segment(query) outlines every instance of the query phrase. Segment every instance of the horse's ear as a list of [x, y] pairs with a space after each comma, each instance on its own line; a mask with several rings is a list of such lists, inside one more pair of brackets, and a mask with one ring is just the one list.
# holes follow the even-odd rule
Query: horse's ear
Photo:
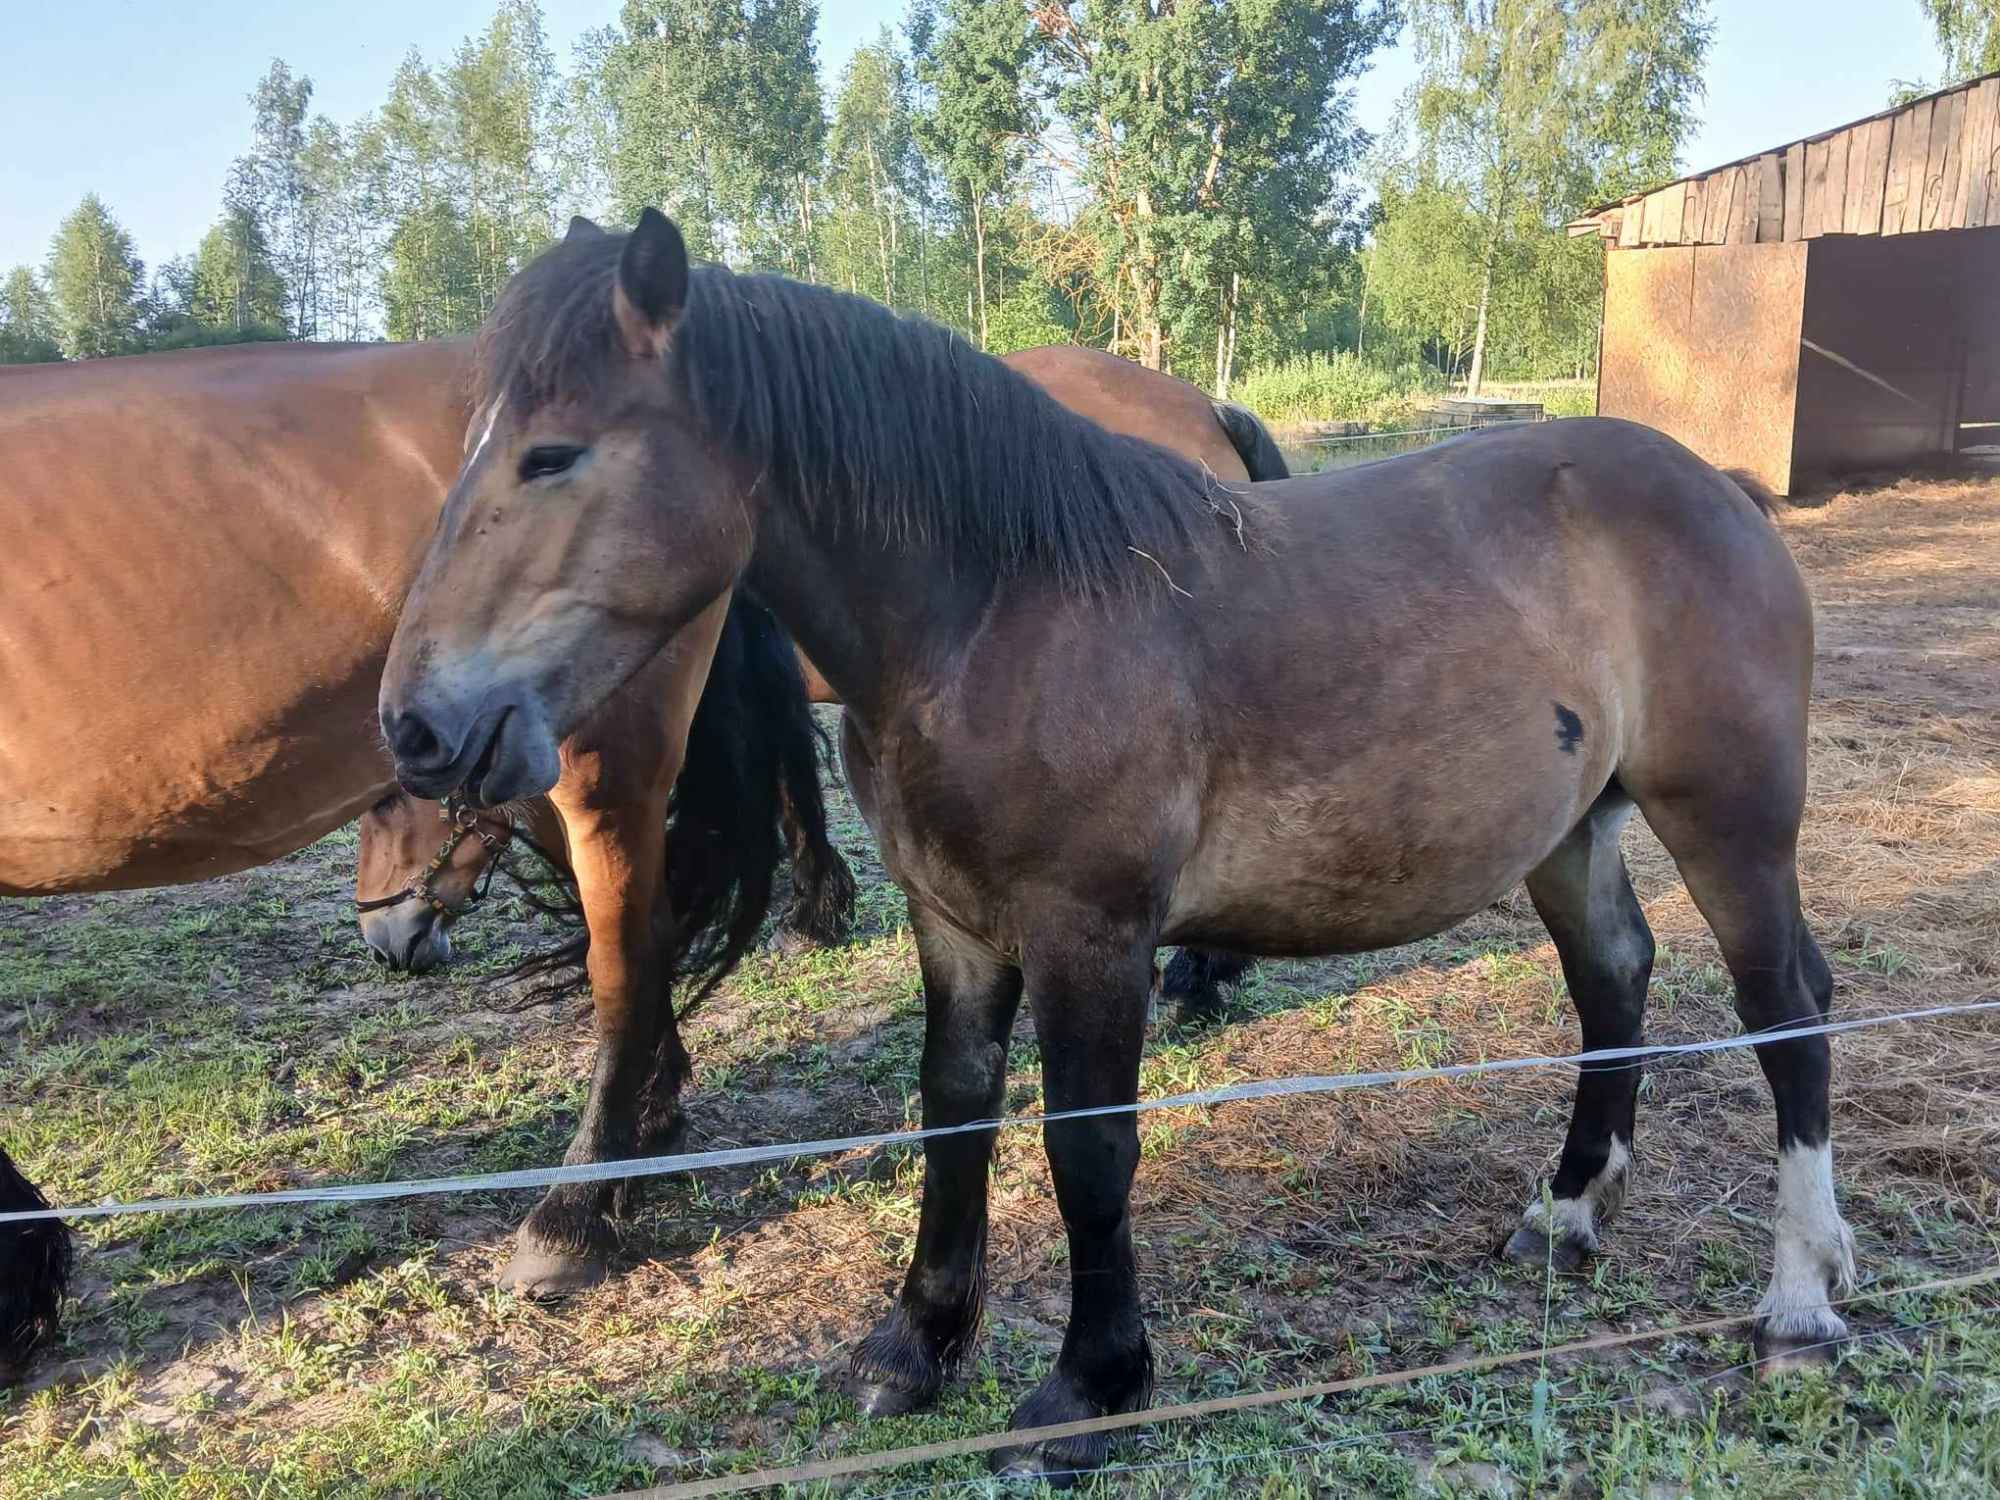
[[674, 223], [656, 209], [646, 208], [622, 251], [613, 293], [613, 308], [618, 328], [629, 353], [637, 359], [658, 359], [686, 303], [689, 279], [689, 262], [683, 237]]
[[579, 215], [571, 218], [563, 243], [600, 236], [603, 232], [599, 226], [589, 218]]

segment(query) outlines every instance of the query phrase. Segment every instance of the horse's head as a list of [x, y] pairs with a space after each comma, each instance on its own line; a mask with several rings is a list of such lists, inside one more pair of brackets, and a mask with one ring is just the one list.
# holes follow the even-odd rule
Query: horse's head
[[558, 743], [698, 612], [730, 588], [749, 560], [754, 531], [745, 496], [755, 487], [720, 457], [704, 430], [670, 347], [688, 301], [691, 275], [682, 236], [671, 222], [650, 208], [630, 236], [611, 236], [584, 221], [510, 283], [482, 334], [478, 359], [480, 404], [467, 438], [467, 455], [400, 619], [381, 688], [381, 720], [403, 784], [416, 794], [440, 796], [457, 789], [482, 806], [548, 791], [559, 775]]
[[356, 884], [356, 905], [361, 934], [375, 958], [393, 970], [423, 973], [450, 962], [449, 926], [479, 897], [512, 831], [511, 821], [501, 814], [418, 799], [398, 789], [378, 800], [360, 819], [360, 848]]

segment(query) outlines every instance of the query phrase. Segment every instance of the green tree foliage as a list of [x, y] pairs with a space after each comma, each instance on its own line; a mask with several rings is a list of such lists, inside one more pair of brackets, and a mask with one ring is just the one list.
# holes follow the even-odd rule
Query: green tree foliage
[[826, 128], [819, 90], [813, 0], [626, 0], [617, 32], [604, 51], [604, 90], [613, 122], [609, 174], [615, 216], [628, 223], [647, 205], [675, 214], [694, 254], [737, 264], [777, 264], [804, 276], [816, 272], [813, 188], [824, 151]]
[[450, 107], [444, 88], [414, 50], [400, 65], [384, 107], [367, 128], [360, 143], [358, 168], [375, 214], [384, 227], [379, 289], [385, 328], [391, 338], [430, 338], [471, 331], [485, 311], [479, 295], [477, 258], [462, 192], [452, 168]]
[[2000, 68], [2000, 0], [1917, 0], [1934, 28], [1944, 58], [1947, 86]]
[[[241, 257], [245, 234], [253, 230], [286, 298], [278, 317], [264, 321], [295, 327], [302, 337], [315, 337], [319, 331], [321, 242], [330, 205], [308, 167], [309, 109], [313, 86], [309, 78], [294, 75], [283, 60], [274, 60], [249, 97], [253, 112], [252, 149], [235, 163], [226, 192], [224, 222], [234, 224]], [[211, 327], [231, 326], [227, 320], [203, 319]]]
[[455, 200], [462, 208], [471, 258], [474, 297], [481, 313], [491, 306], [506, 278], [552, 238], [555, 192], [546, 158], [556, 85], [556, 71], [534, 0], [505, 0], [484, 35], [463, 44], [440, 80], [444, 113], [440, 138]]
[[899, 302], [899, 274], [912, 239], [910, 203], [920, 170], [913, 134], [910, 83], [907, 66], [886, 27], [873, 45], [858, 49], [843, 71], [833, 109], [822, 226], [824, 275], [832, 282], [896, 306]]
[[988, 242], [991, 222], [999, 206], [1015, 192], [1038, 117], [1028, 87], [1032, 46], [1028, 14], [1018, 0], [937, 0], [915, 0], [909, 30], [917, 72], [928, 92], [927, 105], [913, 120], [914, 136], [949, 192], [972, 251], [973, 322], [982, 348], [990, 346]]
[[1079, 171], [1092, 196], [1088, 216], [1102, 248], [1101, 294], [1116, 307], [1123, 339], [1142, 362], [1159, 368], [1172, 347], [1184, 368], [1202, 365], [1206, 339], [1214, 338], [1213, 373], [1225, 385], [1246, 286], [1253, 300], [1269, 299], [1300, 279], [1296, 269], [1326, 259], [1343, 204], [1339, 182], [1367, 142], [1352, 122], [1347, 88], [1392, 32], [1393, 16], [1385, 6], [1354, 0], [1238, 0], [1229, 4], [1150, 5], [1143, 0], [1092, 0], [1045, 8], [1037, 15], [1043, 36], [1044, 85], [1079, 148]]
[[1702, 67], [1712, 32], [1705, 0], [1413, 0], [1411, 11], [1421, 76], [1410, 97], [1410, 129], [1387, 158], [1380, 191], [1384, 213], [1367, 279], [1388, 325], [1467, 373], [1470, 390], [1479, 390], [1492, 341], [1522, 367], [1582, 366], [1594, 339], [1598, 285], [1595, 246], [1562, 241], [1560, 227], [1594, 202], [1668, 175], [1694, 123]]
[[[1241, 370], [1258, 365], [1287, 408], [1354, 405], [1341, 352], [1407, 386], [1413, 369], [1567, 375], [1592, 363], [1599, 274], [1593, 247], [1559, 232], [1580, 209], [1670, 175], [1692, 120], [1709, 30], [1702, 0], [912, 0], [905, 26], [856, 50], [824, 97], [816, 61], [816, 0], [629, 0], [561, 62], [551, 54], [537, 0], [496, 0], [489, 22], [440, 61], [406, 55], [376, 110], [348, 122], [313, 114], [312, 80], [275, 60], [249, 93], [248, 148], [233, 166], [215, 227], [195, 251], [163, 261], [148, 285], [129, 241], [94, 199], [65, 225], [44, 277], [22, 281], [0, 326], [0, 359], [166, 347], [283, 333], [310, 338], [438, 338], [475, 329], [508, 277], [579, 212], [621, 225], [652, 204], [676, 215], [696, 255], [828, 282], [952, 324], [995, 352], [1067, 338], [1107, 346], [1228, 392]], [[1422, 75], [1391, 141], [1377, 152], [1352, 117], [1352, 83], [1401, 22], [1410, 13]], [[1921, 0], [1959, 69], [1985, 55], [1993, 0]]]
[[51, 362], [63, 358], [58, 339], [59, 327], [55, 303], [47, 288], [29, 266], [15, 266], [0, 287], [0, 364]]
[[427, 339], [467, 332], [477, 327], [486, 309], [479, 291], [479, 258], [473, 231], [454, 204], [441, 198], [419, 205], [399, 217], [389, 241], [381, 288], [385, 325], [393, 339]]
[[52, 239], [46, 275], [53, 296], [58, 342], [66, 358], [88, 358], [130, 352], [137, 346], [142, 310], [139, 299], [145, 273], [129, 235], [93, 192], [61, 224]]
[[288, 306], [286, 288], [276, 268], [262, 226], [247, 206], [231, 206], [203, 239], [194, 259], [185, 310], [195, 321], [212, 329], [248, 332], [254, 329], [285, 329]]

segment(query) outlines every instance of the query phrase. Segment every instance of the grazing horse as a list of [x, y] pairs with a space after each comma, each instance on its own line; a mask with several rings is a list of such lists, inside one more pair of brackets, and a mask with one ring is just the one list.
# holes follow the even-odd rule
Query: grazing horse
[[[468, 427], [469, 342], [378, 346], [256, 345], [17, 370], [0, 379], [0, 511], [10, 523], [0, 578], [0, 896], [105, 890], [195, 881], [256, 866], [296, 850], [366, 810], [395, 785], [375, 724], [374, 700], [396, 614], [465, 446], [486, 440], [487, 426]], [[766, 613], [717, 598], [628, 670], [629, 682], [567, 740], [555, 792], [589, 924], [600, 1056], [569, 1161], [618, 1159], [672, 1133], [685, 1059], [666, 1017], [669, 974], [705, 956], [709, 978], [754, 938], [778, 856], [777, 809], [788, 800], [808, 824], [821, 819], [810, 716], [790, 643]], [[0, 1378], [55, 1326], [71, 1239], [59, 1222], [0, 1225]], [[611, 1186], [555, 1189], [530, 1216], [506, 1280], [530, 1290], [574, 1284], [601, 1266]], [[42, 1197], [0, 1153], [0, 1210], [40, 1209]], [[658, 926], [663, 886], [712, 919], [707, 930]], [[687, 836], [665, 837], [669, 797]], [[702, 700], [719, 638], [724, 668]]]
[[[448, 927], [475, 900], [516, 830], [516, 809], [480, 811], [391, 791], [361, 818], [356, 897], [364, 940], [390, 967], [423, 972], [450, 959]], [[1191, 383], [1099, 350], [1077, 345], [1048, 345], [1017, 351], [1001, 357], [1062, 404], [1112, 431], [1146, 439], [1196, 462], [1227, 483], [1289, 477], [1285, 459], [1261, 421], [1243, 407], [1214, 401]], [[831, 945], [843, 939], [854, 901], [853, 875], [822, 835], [786, 817], [793, 864], [793, 898], [780, 923], [779, 942], [785, 948]], [[1221, 1010], [1220, 984], [1238, 980], [1250, 963], [1238, 955], [1183, 948], [1168, 965], [1160, 989], [1190, 1016], [1213, 1016]], [[522, 812], [528, 837], [564, 870], [561, 826], [539, 799]], [[838, 704], [838, 696], [801, 651], [798, 661], [814, 703]], [[580, 945], [571, 944], [561, 956], [578, 957]]]
[[[1177, 456], [1103, 432], [947, 332], [824, 288], [688, 265], [679, 231], [650, 209], [630, 236], [573, 236], [514, 277], [483, 334], [478, 363], [491, 440], [462, 468], [400, 621], [382, 684], [381, 721], [406, 786], [439, 796], [475, 777], [485, 798], [538, 793], [559, 774], [556, 744], [650, 651], [741, 581], [770, 603], [842, 698], [845, 764], [911, 910], [928, 1007], [921, 1082], [926, 1127], [974, 1122], [1000, 1113], [1013, 1017], [1025, 996], [1040, 1040], [1048, 1110], [1120, 1109], [1136, 1099], [1151, 959], [1162, 942], [1289, 956], [1375, 949], [1442, 931], [1524, 880], [1559, 954], [1589, 1049], [1637, 1044], [1654, 945], [1620, 855], [1619, 830], [1636, 807], [1664, 842], [1719, 943], [1751, 1030], [1818, 1021], [1830, 1009], [1831, 974], [1801, 916], [1794, 847], [1804, 801], [1813, 613], [1779, 531], [1743, 488], [1668, 438], [1630, 423], [1584, 419], [1473, 436], [1362, 467], [1229, 491]], [[1043, 1134], [1070, 1248], [1071, 1314], [1055, 1368], [1013, 1416], [1025, 1427], [1141, 1408], [1153, 1388], [1128, 1203], [1140, 1140], [1130, 1112], [1054, 1120]], [[919, 1230], [902, 1295], [851, 1360], [865, 1407], [900, 1412], [931, 1402], [959, 1366], [981, 1322], [990, 1131], [928, 1141]], [[1818, 1034], [1760, 1048], [1779, 1130], [1774, 1273], [1755, 1327], [1761, 1356], [1820, 1358], [1845, 1329], [1829, 1300], [1852, 1282], [1852, 1240], [1836, 1205], [1829, 1136], [1829, 1042]], [[1638, 1073], [1622, 1066], [1584, 1071], [1547, 1211], [1528, 1210], [1515, 1249], [1585, 1254], [1626, 1187]], [[1016, 1447], [997, 1460], [1018, 1472], [1077, 1470], [1103, 1461], [1102, 1434]]]

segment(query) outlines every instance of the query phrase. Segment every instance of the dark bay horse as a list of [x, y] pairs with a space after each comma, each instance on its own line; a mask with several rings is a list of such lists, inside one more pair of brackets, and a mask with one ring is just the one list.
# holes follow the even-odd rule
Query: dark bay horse
[[[514, 835], [518, 818], [533, 845], [566, 866], [562, 827], [539, 798], [520, 809], [447, 811], [440, 802], [391, 791], [361, 818], [356, 893], [364, 939], [390, 967], [426, 970], [449, 959], [449, 925], [467, 908]], [[1287, 462], [1261, 421], [1242, 407], [1216, 402], [1189, 382], [1091, 347], [1064, 344], [1035, 347], [1002, 355], [1002, 362], [1028, 377], [1061, 404], [1110, 430], [1151, 441], [1201, 465], [1226, 484], [1289, 477]], [[780, 923], [780, 947], [831, 945], [843, 937], [854, 899], [854, 877], [823, 836], [786, 819], [793, 860], [793, 897]], [[1166, 968], [1160, 991], [1190, 1016], [1213, 1016], [1221, 1009], [1220, 985], [1238, 979], [1250, 965], [1241, 956], [1183, 948]], [[837, 704], [839, 697], [801, 651], [798, 661], [814, 703]]]
[[[395, 787], [373, 706], [396, 614], [465, 449], [486, 431], [468, 427], [469, 342], [386, 346], [260, 345], [16, 370], [0, 378], [0, 512], [9, 524], [0, 587], [0, 897], [199, 881], [271, 861], [346, 823]], [[790, 643], [765, 611], [716, 598], [646, 657], [566, 741], [554, 793], [589, 924], [600, 1054], [569, 1160], [612, 1160], [674, 1134], [684, 1063], [667, 1001], [669, 975], [706, 956], [697, 989], [754, 937], [781, 848], [776, 814], [788, 800], [810, 821], [821, 818], [810, 718]], [[0, 1379], [55, 1323], [71, 1240], [59, 1224], [0, 1225]], [[530, 1291], [573, 1285], [601, 1267], [612, 1189], [551, 1192], [530, 1216], [505, 1280]], [[0, 1153], [0, 1209], [41, 1208], [41, 1196]], [[707, 931], [668, 922], [667, 887], [712, 919]], [[724, 666], [703, 698], [718, 640]], [[670, 797], [682, 832], [666, 841]]]
[[[1129, 1105], [1137, 1091], [1150, 964], [1156, 945], [1184, 940], [1273, 955], [1370, 950], [1439, 932], [1524, 881], [1556, 945], [1589, 1049], [1637, 1043], [1654, 944], [1625, 872], [1618, 831], [1636, 807], [1670, 852], [1722, 949], [1745, 1026], [1758, 1030], [1825, 1017], [1833, 981], [1801, 915], [1794, 846], [1804, 804], [1813, 612], [1778, 530], [1743, 488], [1664, 436], [1629, 423], [1584, 419], [1473, 436], [1399, 459], [1235, 491], [1161, 450], [1104, 433], [947, 332], [822, 288], [689, 266], [678, 230], [651, 210], [630, 236], [573, 236], [513, 279], [482, 336], [479, 369], [492, 438], [462, 469], [401, 619], [382, 685], [381, 720], [406, 786], [436, 796], [473, 780], [486, 798], [538, 793], [560, 773], [556, 745], [652, 650], [741, 581], [771, 604], [846, 703], [842, 751], [889, 868], [908, 895], [925, 987], [924, 1124], [973, 1122], [1000, 1112], [1013, 1017], [1025, 996], [1040, 1039], [1048, 1110]], [[1014, 1415], [1019, 1427], [1139, 1408], [1153, 1387], [1128, 1205], [1139, 1135], [1128, 1112], [1056, 1121], [1044, 1133], [1074, 1278], [1070, 1319], [1056, 1367]], [[932, 1401], [966, 1356], [982, 1316], [990, 1133], [929, 1141], [914, 1258], [899, 1301], [853, 1355], [852, 1374], [870, 1410], [903, 1411]], [[1775, 1265], [1755, 1331], [1764, 1358], [1822, 1357], [1845, 1328], [1830, 1302], [1853, 1280], [1852, 1240], [1836, 1205], [1830, 1143], [1828, 1042], [1817, 1035], [1759, 1049], [1778, 1117]], [[1513, 1248], [1567, 1257], [1592, 1251], [1629, 1174], [1638, 1072], [1585, 1071], [1549, 1201], [1525, 1214]], [[1015, 1448], [1005, 1467], [1059, 1472], [1102, 1462], [1102, 1437]]]

